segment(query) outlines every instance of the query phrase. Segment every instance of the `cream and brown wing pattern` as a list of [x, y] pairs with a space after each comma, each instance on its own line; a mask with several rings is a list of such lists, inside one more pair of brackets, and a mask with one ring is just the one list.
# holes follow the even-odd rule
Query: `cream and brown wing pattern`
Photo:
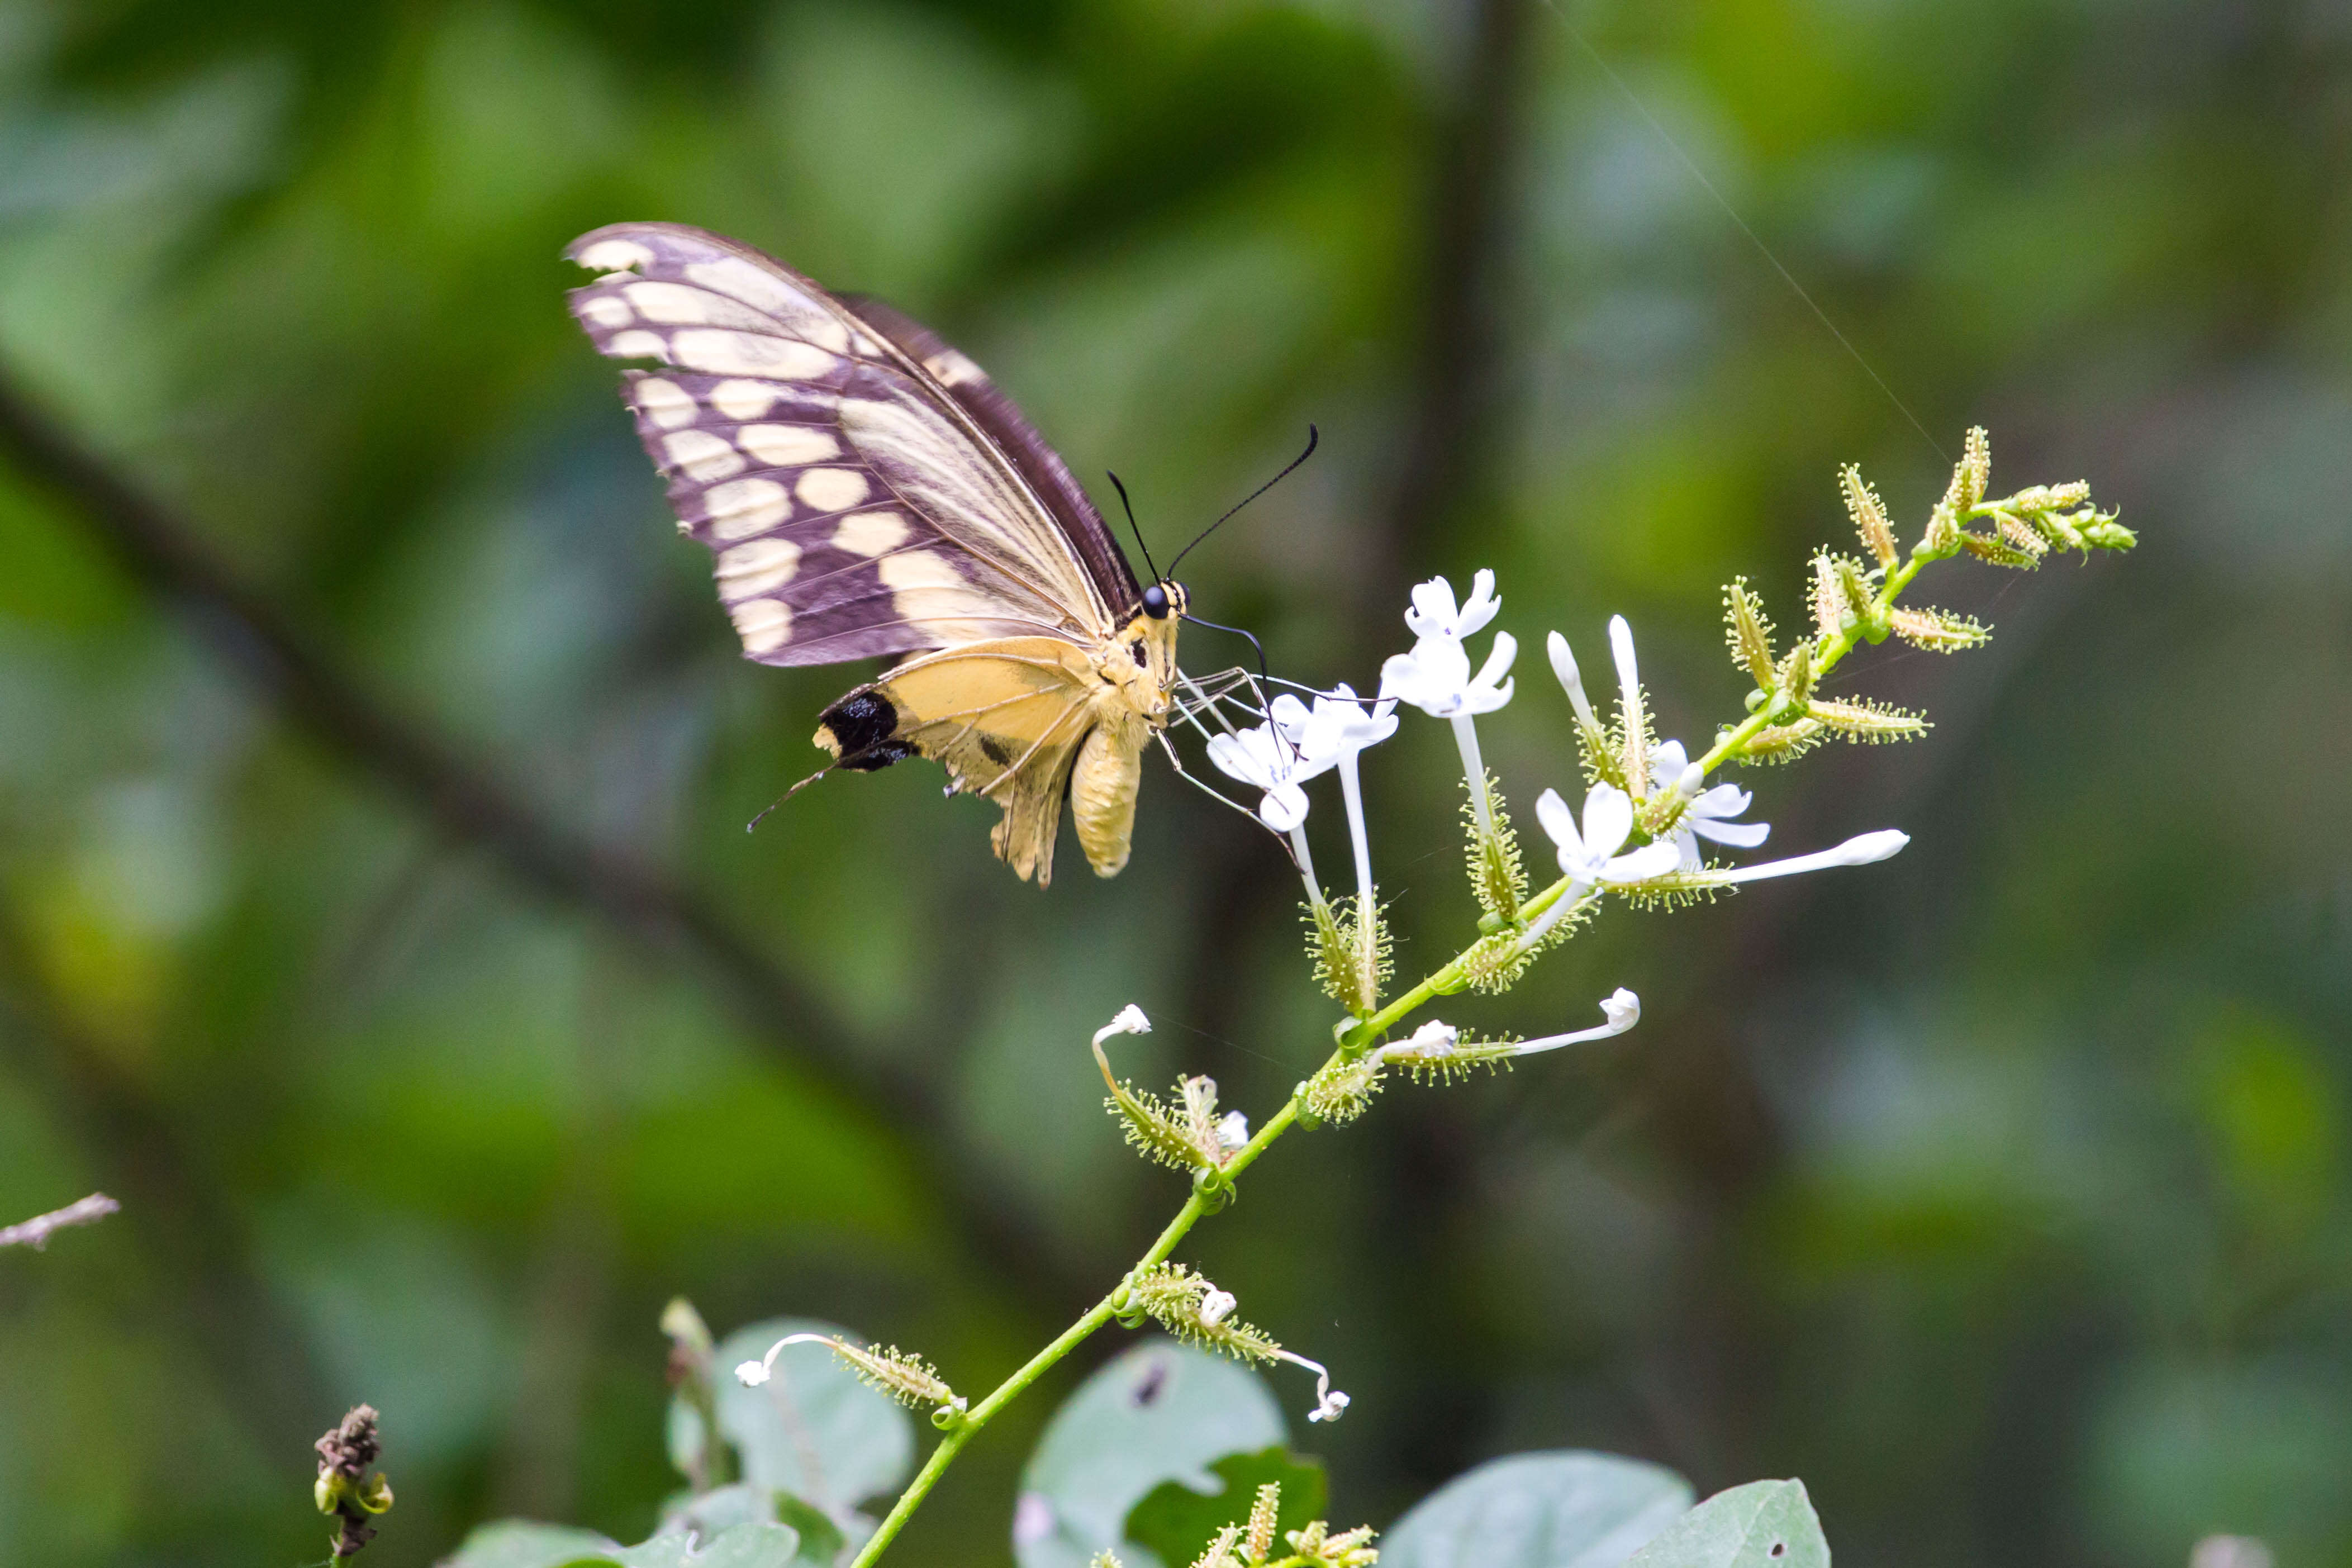
[[665, 476], [681, 529], [715, 552], [717, 585], [750, 658], [774, 665], [814, 665], [1008, 637], [1047, 636], [1092, 647], [1112, 634], [1114, 612], [1026, 478], [927, 368], [812, 282], [750, 247], [683, 225], [616, 224], [581, 237], [567, 254], [604, 278], [571, 293], [571, 310], [604, 355], [661, 362], [665, 370], [627, 372], [627, 395], [642, 441]]

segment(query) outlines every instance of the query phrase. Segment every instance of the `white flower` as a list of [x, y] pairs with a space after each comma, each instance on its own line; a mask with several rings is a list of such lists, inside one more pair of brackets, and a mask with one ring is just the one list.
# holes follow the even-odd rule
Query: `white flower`
[[1381, 1055], [1390, 1059], [1429, 1060], [1442, 1059], [1452, 1053], [1459, 1039], [1459, 1030], [1455, 1026], [1433, 1019], [1423, 1024], [1407, 1040], [1397, 1046], [1382, 1047]]
[[1202, 1296], [1198, 1313], [1199, 1320], [1204, 1327], [1213, 1328], [1220, 1324], [1235, 1310], [1238, 1302], [1235, 1295], [1221, 1289], [1213, 1288]]
[[1312, 760], [1288, 734], [1311, 721], [1307, 709], [1294, 697], [1285, 694], [1273, 700], [1268, 722], [1234, 732], [1212, 736], [1206, 750], [1211, 762], [1228, 776], [1263, 791], [1258, 816], [1276, 832], [1287, 833], [1304, 823], [1309, 806], [1302, 783], [1329, 769], [1337, 760], [1336, 754]]
[[1397, 727], [1394, 699], [1365, 703], [1343, 682], [1330, 693], [1317, 693], [1311, 712], [1294, 702], [1285, 710], [1278, 702], [1272, 706], [1275, 723], [1312, 765], [1339, 767], [1360, 900], [1365, 910], [1372, 907], [1373, 885], [1358, 762], [1361, 751], [1393, 735]]
[[1424, 635], [1410, 653], [1392, 656], [1382, 666], [1380, 696], [1410, 703], [1433, 718], [1449, 719], [1496, 711], [1511, 700], [1514, 683], [1506, 677], [1516, 655], [1516, 639], [1507, 631], [1496, 635], [1489, 657], [1474, 679], [1468, 654], [1457, 637]]
[[1654, 777], [1674, 781], [1665, 787], [1689, 800], [1668, 837], [1677, 849], [1682, 870], [1696, 870], [1702, 863], [1696, 842], [1699, 837], [1740, 847], [1754, 847], [1765, 842], [1769, 831], [1769, 824], [1734, 822], [1752, 803], [1750, 793], [1728, 783], [1701, 791], [1704, 777], [1695, 763], [1688, 762], [1681, 742], [1668, 740], [1658, 748], [1654, 759]]
[[803, 1332], [785, 1336], [772, 1344], [761, 1359], [746, 1361], [737, 1365], [733, 1373], [744, 1386], [759, 1386], [770, 1381], [777, 1356], [782, 1350], [792, 1344], [812, 1342], [834, 1345], [836, 1342], [829, 1335]]
[[1217, 1122], [1215, 1131], [1219, 1142], [1226, 1150], [1237, 1150], [1246, 1145], [1250, 1137], [1248, 1121], [1244, 1113], [1238, 1110], [1227, 1111]]
[[1318, 1381], [1318, 1404], [1308, 1415], [1309, 1422], [1329, 1422], [1338, 1420], [1352, 1402], [1347, 1394], [1331, 1388], [1328, 1370], [1321, 1363], [1286, 1350], [1277, 1349], [1275, 1353], [1278, 1359], [1291, 1363], [1316, 1373]]
[[1284, 737], [1298, 749], [1306, 767], [1318, 773], [1392, 736], [1397, 729], [1394, 700], [1364, 701], [1344, 682], [1328, 693], [1316, 692], [1311, 710], [1293, 698], [1277, 698], [1271, 707], [1272, 717]]
[[1495, 591], [1495, 574], [1482, 567], [1475, 573], [1470, 600], [1457, 607], [1454, 588], [1443, 575], [1416, 585], [1411, 593], [1412, 605], [1403, 616], [1409, 628], [1419, 638], [1443, 637], [1459, 642], [1486, 626], [1500, 608]]
[[1515, 1056], [1536, 1054], [1570, 1045], [1612, 1037], [1632, 1029], [1640, 1019], [1640, 1000], [1634, 993], [1622, 987], [1600, 1004], [1605, 1021], [1603, 1026], [1587, 1030], [1566, 1033], [1523, 1042], [1511, 1053]]
[[[1600, 1004], [1605, 1021], [1602, 1026], [1526, 1041], [1497, 1053], [1494, 1047], [1481, 1047], [1481, 1060], [1537, 1054], [1570, 1045], [1607, 1038], [1627, 1032], [1640, 1021], [1640, 1002], [1636, 994], [1621, 987]], [[1459, 1042], [1459, 1030], [1433, 1019], [1404, 1042], [1382, 1047], [1377, 1054], [1381, 1061], [1416, 1064], [1443, 1062], [1452, 1056]]]
[[[1537, 815], [1545, 832], [1559, 847], [1559, 866], [1574, 882], [1585, 885], [1619, 885], [1641, 881], [1675, 869], [1680, 855], [1672, 843], [1653, 843], [1623, 855], [1617, 854], [1632, 833], [1634, 808], [1626, 794], [1602, 783], [1591, 787], [1585, 805], [1581, 834], [1564, 800], [1553, 790], [1547, 789], [1537, 803]], [[1571, 900], [1564, 894], [1561, 904]]]
[[1902, 850], [1909, 841], [1907, 834], [1896, 829], [1886, 829], [1861, 835], [1830, 849], [1761, 865], [1726, 870], [1685, 872], [1680, 884], [1694, 887], [1727, 886], [1825, 868], [1859, 866], [1886, 859]]
[[1580, 724], [1589, 731], [1599, 732], [1601, 727], [1582, 686], [1579, 668], [1565, 637], [1556, 630], [1548, 635], [1547, 644], [1549, 659], [1557, 678], [1566, 691]]
[[1147, 1017], [1139, 1006], [1129, 1003], [1110, 1022], [1096, 1032], [1093, 1037], [1095, 1046], [1098, 1047], [1114, 1036], [1128, 1034], [1145, 1034], [1150, 1032], [1151, 1026]]

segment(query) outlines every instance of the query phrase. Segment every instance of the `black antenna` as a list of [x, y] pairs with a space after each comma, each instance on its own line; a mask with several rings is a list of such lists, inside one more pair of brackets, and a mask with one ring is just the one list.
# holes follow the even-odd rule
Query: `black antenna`
[[1280, 472], [1214, 521], [1181, 551], [1171, 562], [1170, 573], [1173, 573], [1182, 558], [1226, 521], [1267, 491], [1304, 463], [1316, 450], [1320, 434], [1311, 423], [1309, 440], [1304, 451]]
[[1148, 546], [1145, 542], [1123, 483], [1115, 472], [1106, 469], [1107, 474], [1118, 494], [1135, 536], [1155, 583], [1162, 580], [1156, 565], [1152, 563]]

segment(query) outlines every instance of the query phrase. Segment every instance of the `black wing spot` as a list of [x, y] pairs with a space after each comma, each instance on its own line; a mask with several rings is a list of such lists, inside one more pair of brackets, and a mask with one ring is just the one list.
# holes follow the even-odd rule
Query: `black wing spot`
[[1769, 1549], [1769, 1555], [1777, 1558], [1785, 1554], [1787, 1548], [1785, 1542], [1776, 1542]]
[[878, 692], [857, 693], [828, 708], [820, 720], [840, 748], [841, 766], [855, 771], [877, 771], [916, 753], [912, 743], [893, 738], [899, 718], [893, 705]]
[[917, 750], [912, 743], [898, 740], [890, 740], [860, 752], [845, 756], [840, 765], [853, 771], [877, 771], [917, 754]]
[[1139, 668], [1148, 667], [1148, 656], [1143, 641], [1139, 638], [1129, 645], [1134, 661]]
[[1014, 752], [1002, 742], [992, 735], [981, 731], [976, 737], [979, 746], [986, 756], [1000, 767], [1010, 767], [1014, 760]]

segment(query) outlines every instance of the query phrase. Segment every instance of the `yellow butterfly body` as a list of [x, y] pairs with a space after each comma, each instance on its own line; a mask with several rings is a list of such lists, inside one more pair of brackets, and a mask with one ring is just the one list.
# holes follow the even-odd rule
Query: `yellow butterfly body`
[[775, 665], [821, 664], [895, 653], [909, 658], [828, 707], [815, 739], [845, 768], [867, 772], [918, 754], [945, 765], [951, 793], [978, 793], [1003, 808], [993, 847], [1020, 876], [1047, 882], [1065, 796], [1083, 848], [1098, 875], [1114, 875], [1127, 861], [1144, 749], [1169, 721], [1179, 680], [1174, 647], [1185, 596], [1172, 582], [1140, 588], [1090, 500], [1053, 451], [971, 361], [913, 321], [875, 302], [837, 297], [751, 247], [684, 225], [623, 223], [582, 237], [568, 254], [604, 277], [572, 293], [571, 308], [601, 353], [664, 367], [627, 373], [626, 396], [685, 531], [714, 551], [717, 587], [750, 658]]

